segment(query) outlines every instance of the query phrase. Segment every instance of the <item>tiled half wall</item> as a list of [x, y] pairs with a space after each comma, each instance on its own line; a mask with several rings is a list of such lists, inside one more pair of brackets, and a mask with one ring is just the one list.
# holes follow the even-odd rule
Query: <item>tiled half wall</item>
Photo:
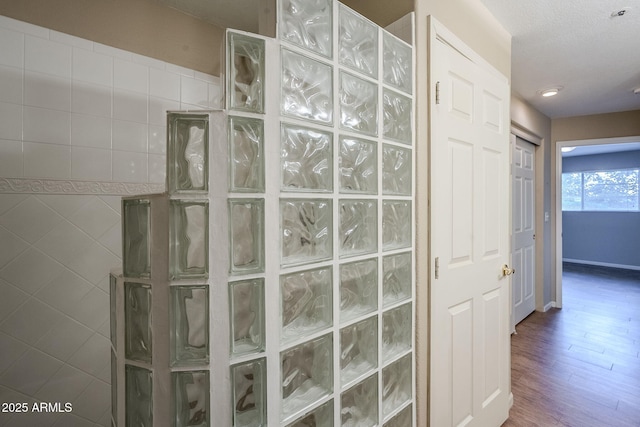
[[18, 414], [0, 413], [0, 426], [109, 426], [110, 414], [110, 391], [108, 271], [121, 265], [120, 199], [122, 195], [162, 191], [165, 183], [166, 110], [205, 109], [218, 106], [220, 94], [219, 78], [0, 16], [0, 296], [0, 402], [71, 402], [72, 413]]

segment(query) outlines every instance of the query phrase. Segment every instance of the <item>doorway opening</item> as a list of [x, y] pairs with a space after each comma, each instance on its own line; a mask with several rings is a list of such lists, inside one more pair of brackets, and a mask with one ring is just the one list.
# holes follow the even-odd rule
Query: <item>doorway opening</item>
[[[562, 288], [563, 268], [563, 262], [566, 258], [563, 242], [564, 225], [563, 220], [563, 150], [566, 158], [581, 154], [585, 155], [617, 151], [627, 151], [640, 150], [640, 136], [626, 137], [582, 140], [564, 141], [558, 141], [556, 145], [556, 166], [555, 170], [556, 196], [555, 200], [556, 206], [556, 225], [555, 229], [556, 247], [556, 268], [555, 307], [562, 308], [563, 295]], [[623, 263], [609, 262], [589, 261], [588, 264], [622, 268], [630, 267]], [[570, 202], [576, 207], [576, 199]], [[582, 210], [585, 202], [580, 201]], [[587, 211], [592, 207], [587, 205]], [[603, 169], [613, 169], [613, 167], [605, 168]], [[599, 246], [603, 243], [601, 238]], [[609, 235], [607, 240], [612, 240]], [[566, 185], [570, 185], [567, 181]]]

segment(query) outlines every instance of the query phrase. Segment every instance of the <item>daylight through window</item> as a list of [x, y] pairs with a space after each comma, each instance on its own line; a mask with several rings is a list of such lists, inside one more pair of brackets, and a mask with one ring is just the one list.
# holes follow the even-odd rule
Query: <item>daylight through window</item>
[[562, 173], [562, 209], [568, 211], [639, 211], [639, 181], [640, 169], [616, 170]]

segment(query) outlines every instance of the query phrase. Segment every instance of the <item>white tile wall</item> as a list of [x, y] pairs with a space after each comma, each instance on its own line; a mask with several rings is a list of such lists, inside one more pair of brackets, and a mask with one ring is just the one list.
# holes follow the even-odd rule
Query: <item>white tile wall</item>
[[[218, 107], [221, 92], [217, 78], [153, 59], [0, 16], [0, 177], [146, 183], [163, 183], [165, 175], [166, 137], [166, 110]], [[0, 426], [110, 426], [109, 302], [108, 271], [121, 265], [120, 196], [37, 194], [0, 194], [0, 392], [0, 401], [44, 401], [73, 403], [73, 412], [69, 414], [0, 415]]]
[[[152, 178], [156, 184], [164, 182], [164, 168], [157, 170], [159, 156], [147, 157], [148, 153], [164, 156], [164, 134], [157, 129], [165, 125], [167, 110], [216, 108], [220, 105], [219, 78], [153, 59], [0, 16], [0, 153], [11, 156], [11, 166], [5, 167], [0, 159], [0, 176], [19, 178], [41, 178], [107, 181], [144, 182]], [[119, 151], [117, 155], [99, 157], [100, 152], [39, 146], [35, 143]], [[61, 163], [53, 167], [46, 163]]]

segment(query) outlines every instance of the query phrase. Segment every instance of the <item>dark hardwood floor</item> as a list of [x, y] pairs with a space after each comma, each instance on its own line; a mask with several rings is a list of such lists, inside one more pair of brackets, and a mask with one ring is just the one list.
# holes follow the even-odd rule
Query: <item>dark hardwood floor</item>
[[512, 336], [512, 385], [514, 404], [503, 427], [555, 426], [588, 427], [640, 427], [640, 271], [633, 271], [565, 264], [563, 279], [563, 309], [552, 309], [545, 313], [535, 312], [517, 326], [517, 334]]

